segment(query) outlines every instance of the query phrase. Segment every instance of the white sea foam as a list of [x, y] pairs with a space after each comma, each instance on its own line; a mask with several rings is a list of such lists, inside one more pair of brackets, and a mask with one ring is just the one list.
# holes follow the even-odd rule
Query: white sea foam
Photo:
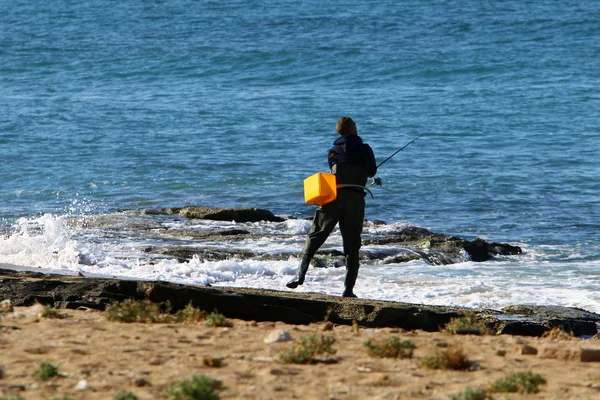
[[[284, 285], [295, 272], [305, 233], [311, 225], [308, 221], [294, 220], [278, 223], [235, 224], [231, 223], [194, 222], [195, 229], [246, 229], [255, 232], [264, 232], [265, 236], [255, 240], [225, 244], [229, 247], [250, 249], [264, 253], [288, 251], [290, 255], [287, 259], [278, 261], [242, 260], [203, 261], [195, 257], [189, 261], [181, 262], [170, 258], [152, 259], [141, 250], [152, 238], [135, 236], [130, 232], [112, 231], [104, 237], [97, 228], [87, 230], [76, 224], [71, 224], [66, 216], [44, 215], [37, 218], [19, 220], [10, 234], [0, 239], [0, 264], [11, 264], [27, 267], [38, 267], [43, 271], [81, 272], [85, 275], [148, 280], [163, 280], [186, 284], [260, 288], [289, 291]], [[362, 266], [355, 291], [359, 297], [422, 304], [491, 308], [496, 309], [513, 304], [537, 304], [579, 307], [600, 313], [600, 285], [597, 281], [598, 261], [570, 263], [565, 256], [562, 262], [551, 261], [548, 252], [554, 257], [559, 248], [527, 248], [525, 255], [517, 257], [506, 257], [483, 263], [467, 261], [449, 265], [432, 265], [420, 260], [399, 264], [366, 264]], [[343, 291], [345, 268], [310, 268], [304, 285], [298, 288], [298, 292], [317, 292], [338, 295]], [[402, 224], [383, 226], [372, 225], [365, 228], [366, 234], [379, 234], [401, 229]], [[336, 229], [326, 246], [337, 248], [341, 247], [341, 237]], [[178, 226], [176, 222], [169, 222], [172, 229]], [[281, 240], [275, 239], [279, 233]]]

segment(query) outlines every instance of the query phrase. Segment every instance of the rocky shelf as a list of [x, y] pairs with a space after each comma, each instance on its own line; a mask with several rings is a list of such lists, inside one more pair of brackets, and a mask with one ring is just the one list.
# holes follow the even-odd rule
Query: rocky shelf
[[472, 312], [495, 333], [529, 336], [540, 336], [553, 328], [558, 327], [577, 336], [592, 336], [596, 334], [600, 315], [576, 308], [533, 306], [524, 305], [508, 307], [501, 310], [476, 310], [454, 307], [432, 306], [364, 299], [352, 299], [314, 293], [298, 293], [270, 290], [182, 285], [168, 282], [125, 280], [78, 276], [68, 276], [10, 269], [5, 266], [0, 271], [0, 301], [9, 299], [14, 306], [29, 306], [38, 303], [59, 308], [75, 309], [82, 307], [104, 310], [109, 304], [127, 299], [147, 299], [154, 302], [170, 302], [175, 311], [191, 304], [209, 312], [216, 310], [228, 317], [251, 321], [280, 321], [292, 324], [306, 324], [327, 320], [337, 324], [356, 324], [366, 327], [394, 327], [411, 330], [439, 331], [453, 318]]
[[[498, 256], [520, 255], [523, 251], [520, 247], [504, 243], [488, 242], [480, 238], [469, 240], [433, 232], [421, 227], [411, 226], [371, 237], [363, 235], [363, 246], [370, 246], [371, 250], [362, 250], [360, 254], [361, 262], [401, 263], [419, 259], [431, 264], [442, 265], [464, 261], [466, 253], [471, 261], [480, 262], [487, 261]], [[149, 246], [142, 250], [150, 256], [175, 258], [183, 262], [197, 256], [200, 260], [211, 261], [229, 259], [285, 260], [289, 258], [292, 253], [262, 253], [246, 250], [236, 250], [235, 242], [257, 239], [268, 235], [263, 232], [253, 233], [243, 227], [210, 231], [201, 231], [190, 229], [171, 229], [162, 225], [148, 223], [128, 226], [128, 230], [155, 230], [164, 237], [193, 239], [194, 245]], [[257, 222], [277, 223], [285, 221], [287, 217], [276, 216], [268, 210], [259, 208], [225, 208], [198, 206], [189, 206], [180, 208], [163, 208], [142, 210], [142, 215], [153, 216], [169, 216], [180, 217], [191, 220], [234, 221], [238, 223]], [[321, 249], [313, 261], [314, 267], [343, 266], [345, 261], [341, 252], [334, 250]], [[200, 249], [198, 243], [226, 243], [232, 244], [227, 248], [204, 245]], [[285, 235], [280, 234], [268, 236], [271, 241], [281, 240]], [[103, 224], [101, 218], [94, 221], [87, 220], [86, 225]], [[384, 221], [371, 221], [375, 225], [385, 225]], [[122, 212], [140, 212], [140, 210], [124, 210]]]

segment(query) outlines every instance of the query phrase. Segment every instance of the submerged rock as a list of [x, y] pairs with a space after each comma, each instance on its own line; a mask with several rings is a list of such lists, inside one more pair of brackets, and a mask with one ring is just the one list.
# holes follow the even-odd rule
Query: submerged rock
[[[363, 238], [363, 244], [372, 248], [361, 250], [360, 257], [363, 264], [371, 262], [387, 264], [403, 263], [419, 259], [434, 265], [444, 265], [464, 261], [468, 259], [478, 262], [489, 260], [498, 255], [517, 255], [523, 253], [520, 247], [499, 243], [489, 243], [480, 238], [470, 241], [456, 237], [436, 233], [424, 228], [412, 226], [397, 231]], [[164, 227], [160, 230], [161, 235], [194, 240], [194, 244], [189, 246], [154, 246], [143, 249], [146, 253], [177, 258], [179, 261], [191, 260], [194, 256], [201, 260], [211, 261], [224, 260], [229, 258], [279, 261], [298, 255], [299, 249], [295, 252], [275, 252], [263, 253], [259, 251], [231, 250], [233, 242], [258, 240], [264, 238], [271, 238], [275, 241], [291, 237], [292, 235], [279, 232], [269, 233], [262, 230], [253, 233], [244, 226], [243, 228], [219, 229], [208, 231], [202, 231], [191, 229], [171, 229]], [[257, 208], [225, 208], [194, 206], [176, 208], [163, 208], [144, 210], [146, 215], [175, 215], [193, 219], [206, 219], [220, 221], [233, 221], [239, 223], [264, 221], [269, 222], [283, 222], [284, 218], [278, 217], [268, 210]], [[344, 256], [339, 250], [321, 249], [313, 261], [314, 267], [338, 267], [345, 266]], [[215, 242], [228, 242], [227, 248], [215, 247]], [[381, 225], [386, 223], [377, 220], [374, 225]], [[202, 246], [204, 241], [210, 246]]]
[[281, 222], [285, 219], [276, 216], [270, 211], [265, 209], [255, 208], [223, 208], [199, 206], [190, 206], [178, 208], [162, 208], [146, 210], [147, 214], [158, 214], [177, 215], [192, 219], [206, 219], [218, 221], [253, 222], [267, 221], [270, 222]]

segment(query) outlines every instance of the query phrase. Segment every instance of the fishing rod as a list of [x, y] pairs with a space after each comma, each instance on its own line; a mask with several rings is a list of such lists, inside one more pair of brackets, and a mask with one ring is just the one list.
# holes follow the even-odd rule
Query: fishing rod
[[[388, 157], [383, 161], [377, 165], [377, 169], [383, 165], [385, 163], [391, 159], [397, 154], [402, 151], [411, 144], [415, 142], [418, 139], [426, 134], [427, 133], [422, 133], [422, 134], [418, 136], [406, 144], [391, 155]], [[373, 179], [372, 185], [382, 186], [382, 182], [381, 178], [375, 177]]]
[[401, 151], [402, 151], [411, 144], [415, 142], [418, 139], [426, 134], [427, 133], [423, 133], [412, 140], [399, 149], [383, 161], [379, 164], [377, 165], [377, 169], [378, 168], [386, 162], [388, 161]]

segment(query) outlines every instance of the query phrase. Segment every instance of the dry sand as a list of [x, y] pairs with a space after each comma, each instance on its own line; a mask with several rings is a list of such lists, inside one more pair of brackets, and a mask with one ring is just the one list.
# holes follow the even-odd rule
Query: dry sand
[[[448, 399], [467, 388], [488, 388], [492, 382], [512, 372], [528, 370], [542, 375], [547, 381], [537, 394], [492, 393], [492, 399], [600, 399], [600, 362], [580, 362], [581, 348], [600, 349], [600, 342], [593, 341], [505, 336], [458, 336], [445, 333], [407, 332], [392, 328], [368, 329], [349, 326], [333, 326], [331, 330], [324, 331], [331, 324], [323, 323], [304, 326], [234, 320], [232, 328], [213, 328], [198, 324], [153, 324], [108, 322], [106, 313], [92, 310], [59, 310], [70, 318], [62, 319], [40, 318], [40, 306], [15, 309], [13, 314], [6, 314], [0, 323], [0, 375], [0, 398], [19, 395], [25, 399], [113, 399], [119, 391], [130, 391], [140, 399], [160, 399], [164, 389], [171, 383], [203, 374], [221, 381], [225, 389], [220, 392], [221, 399]], [[316, 333], [335, 337], [336, 363], [307, 365], [283, 364], [278, 361], [279, 355], [290, 348], [293, 342], [266, 344], [264, 340], [272, 331], [286, 329], [294, 340]], [[373, 358], [368, 355], [363, 342], [368, 339], [389, 337], [394, 334], [417, 345], [412, 359]], [[431, 370], [420, 366], [425, 357], [453, 347], [461, 347], [474, 366], [473, 371]], [[65, 376], [44, 380], [32, 375], [43, 360], [57, 364]], [[205, 359], [222, 358], [222, 367], [206, 366]], [[537, 349], [537, 354], [523, 354], [523, 348]]]

